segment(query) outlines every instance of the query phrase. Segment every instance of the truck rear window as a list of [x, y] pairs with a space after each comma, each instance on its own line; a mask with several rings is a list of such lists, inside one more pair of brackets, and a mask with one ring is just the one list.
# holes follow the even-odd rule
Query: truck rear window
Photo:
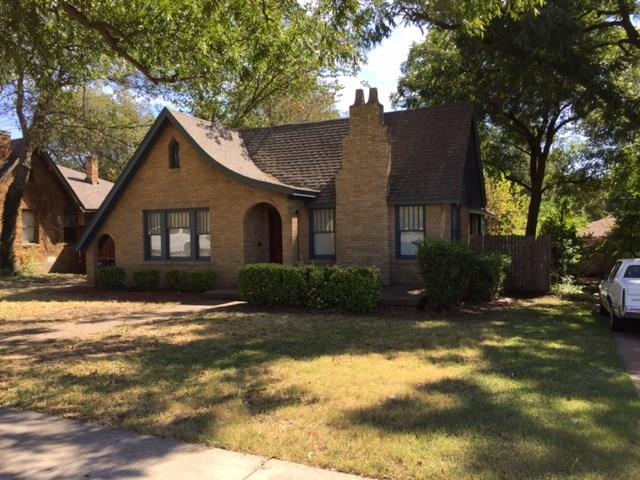
[[630, 265], [626, 270], [624, 277], [627, 278], [640, 278], [640, 265]]

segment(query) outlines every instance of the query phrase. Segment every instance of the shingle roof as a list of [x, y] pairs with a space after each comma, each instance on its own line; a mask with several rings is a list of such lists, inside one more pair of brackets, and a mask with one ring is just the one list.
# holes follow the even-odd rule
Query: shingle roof
[[[426, 202], [451, 202], [461, 199], [465, 164], [472, 125], [472, 106], [461, 104], [385, 113], [384, 124], [388, 127], [391, 144], [391, 174], [389, 192], [389, 202], [396, 203], [419, 201]], [[256, 129], [244, 129], [240, 131], [250, 156], [259, 168], [284, 182], [320, 191], [313, 203], [319, 204], [333, 204], [335, 200], [335, 188], [334, 179], [340, 168], [342, 160], [342, 141], [349, 132], [349, 118], [325, 122], [288, 125]]]
[[[63, 185], [75, 200], [79, 207], [85, 210], [98, 210], [114, 184], [104, 179], [99, 179], [99, 183], [93, 184], [86, 181], [86, 174], [54, 163], [50, 156], [46, 154], [40, 154], [40, 158], [51, 168]], [[0, 166], [0, 181], [2, 181], [12, 172], [16, 165], [19, 156], [24, 145], [22, 139], [14, 139], [12, 142], [12, 149], [11, 153], [4, 164]]]
[[247, 150], [239, 132], [224, 127], [220, 124], [210, 122], [178, 112], [170, 110], [169, 112], [198, 146], [221, 167], [246, 179], [275, 186], [294, 190], [304, 188], [304, 185], [293, 185], [262, 170], [255, 163]]
[[101, 178], [97, 184], [92, 184], [86, 181], [86, 174], [57, 164], [56, 167], [81, 204], [81, 207], [85, 210], [97, 210], [99, 208], [114, 184]]

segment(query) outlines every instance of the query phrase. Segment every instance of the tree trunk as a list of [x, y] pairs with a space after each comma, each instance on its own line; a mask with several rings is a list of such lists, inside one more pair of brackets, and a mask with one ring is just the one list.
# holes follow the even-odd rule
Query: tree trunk
[[532, 182], [532, 188], [530, 194], [530, 198], [525, 235], [530, 236], [536, 236], [539, 216], [542, 199], [542, 182]]
[[17, 219], [21, 202], [27, 182], [28, 177], [31, 165], [31, 152], [26, 148], [14, 173], [14, 179], [9, 188], [6, 195], [2, 214], [2, 231], [0, 234], [0, 272], [7, 274], [12, 274], [16, 273], [15, 241], [16, 235]]

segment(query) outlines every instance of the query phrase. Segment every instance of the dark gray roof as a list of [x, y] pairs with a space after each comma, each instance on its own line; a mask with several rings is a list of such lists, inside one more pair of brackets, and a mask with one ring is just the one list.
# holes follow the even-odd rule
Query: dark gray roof
[[[385, 113], [384, 122], [389, 130], [392, 154], [389, 202], [396, 203], [420, 201], [429, 203], [461, 201], [465, 163], [473, 126], [473, 114], [471, 105], [461, 104]], [[335, 204], [335, 189], [334, 180], [342, 162], [342, 141], [349, 131], [349, 118], [325, 122], [288, 125], [256, 129], [242, 129], [241, 134], [251, 158], [258, 168], [285, 183], [320, 191], [313, 203], [318, 204]]]

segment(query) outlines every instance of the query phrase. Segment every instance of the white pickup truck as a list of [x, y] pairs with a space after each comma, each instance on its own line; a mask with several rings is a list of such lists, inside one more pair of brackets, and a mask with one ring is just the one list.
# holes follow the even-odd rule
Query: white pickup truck
[[600, 285], [600, 313], [604, 315], [609, 315], [610, 319], [610, 328], [615, 331], [619, 331], [623, 329], [625, 320], [632, 319], [640, 320], [640, 258], [634, 259], [622, 259], [617, 261], [607, 278]]

